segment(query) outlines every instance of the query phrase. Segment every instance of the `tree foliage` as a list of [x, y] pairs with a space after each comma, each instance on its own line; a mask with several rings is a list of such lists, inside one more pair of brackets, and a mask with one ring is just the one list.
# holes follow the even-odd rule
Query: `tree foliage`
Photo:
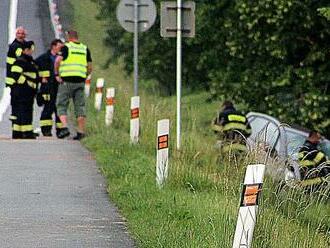
[[[186, 88], [195, 89], [205, 88], [209, 90], [211, 96], [222, 99], [231, 98], [237, 102], [244, 103], [247, 108], [256, 111], [262, 111], [277, 117], [283, 121], [321, 130], [330, 136], [330, 98], [329, 94], [330, 68], [330, 22], [326, 21], [328, 0], [265, 0], [261, 1], [243, 0], [212, 0], [196, 0], [196, 37], [192, 39], [184, 39], [183, 81]], [[164, 39], [160, 37], [159, 22], [159, 16], [155, 24], [148, 32], [140, 34], [140, 64], [141, 76], [146, 79], [155, 79], [164, 90], [173, 93], [175, 88], [175, 39]], [[132, 42], [133, 36], [122, 29], [116, 21], [115, 12], [119, 0], [96, 0], [101, 6], [100, 17], [109, 21], [106, 43], [113, 48], [112, 53], [115, 59], [122, 57], [125, 63], [125, 67], [128, 72], [132, 72]], [[159, 10], [161, 0], [155, 0], [156, 4]]]
[[330, 7], [322, 7], [324, 8], [319, 8], [318, 10], [320, 14], [321, 15], [328, 19], [330, 22]]

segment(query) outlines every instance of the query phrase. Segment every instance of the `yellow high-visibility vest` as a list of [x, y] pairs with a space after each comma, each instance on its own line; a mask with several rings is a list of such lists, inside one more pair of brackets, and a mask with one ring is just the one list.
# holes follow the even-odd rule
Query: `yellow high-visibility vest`
[[63, 77], [79, 77], [86, 78], [87, 72], [87, 46], [81, 43], [80, 43], [69, 42], [64, 45], [68, 47], [68, 57], [64, 60], [62, 60], [60, 65], [59, 72], [60, 76]]

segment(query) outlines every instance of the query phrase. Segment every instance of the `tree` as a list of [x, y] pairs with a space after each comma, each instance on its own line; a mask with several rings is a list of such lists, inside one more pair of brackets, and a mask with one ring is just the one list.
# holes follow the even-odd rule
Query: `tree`
[[[184, 39], [183, 77], [186, 88], [197, 89], [204, 88], [210, 91], [210, 95], [214, 98], [231, 98], [237, 102], [244, 103], [247, 109], [265, 112], [274, 116], [285, 122], [298, 124], [311, 128], [315, 128], [330, 135], [329, 106], [330, 102], [329, 93], [330, 67], [329, 57], [330, 51], [330, 35], [329, 22], [323, 16], [328, 17], [328, 10], [321, 9], [328, 4], [328, 0], [266, 0], [262, 1], [242, 0], [220, 0], [216, 1], [206, 0], [196, 0], [196, 37], [192, 39]], [[143, 78], [156, 80], [166, 93], [174, 93], [175, 85], [175, 39], [164, 39], [160, 37], [159, 16], [155, 25], [148, 32], [141, 34], [140, 41], [142, 53], [140, 53], [140, 71]], [[109, 23], [106, 44], [112, 48], [112, 58], [117, 59], [123, 57], [127, 73], [132, 72], [132, 35], [124, 31], [118, 24], [115, 17], [115, 10], [119, 0], [95, 0], [101, 5], [100, 17], [104, 19]], [[156, 6], [160, 7], [160, 0], [155, 0]]]

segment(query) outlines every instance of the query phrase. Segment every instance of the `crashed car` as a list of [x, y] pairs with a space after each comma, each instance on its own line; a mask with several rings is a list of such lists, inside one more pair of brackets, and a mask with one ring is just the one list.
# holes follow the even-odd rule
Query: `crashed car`
[[[273, 117], [262, 113], [252, 112], [246, 114], [252, 130], [252, 135], [248, 138], [249, 144], [253, 149], [258, 145], [263, 144], [270, 153], [267, 154], [275, 156], [280, 160], [279, 164], [286, 165], [279, 168], [275, 168], [275, 174], [274, 169], [272, 174], [276, 175], [281, 180], [285, 179], [286, 182], [293, 181], [300, 181], [301, 177], [299, 169], [298, 156], [298, 152], [303, 145], [309, 134], [309, 130], [296, 127], [293, 127], [283, 124]], [[321, 150], [326, 154], [327, 158], [330, 158], [330, 141], [324, 137], [319, 145]], [[302, 180], [306, 183], [319, 183], [320, 179], [308, 181]]]

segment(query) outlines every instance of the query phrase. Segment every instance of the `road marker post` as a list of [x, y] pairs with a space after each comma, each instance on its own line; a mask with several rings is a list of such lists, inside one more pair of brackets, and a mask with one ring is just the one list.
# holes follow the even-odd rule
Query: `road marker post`
[[157, 185], [161, 188], [162, 188], [168, 176], [168, 167], [169, 145], [169, 119], [162, 119], [164, 120], [159, 120], [157, 124], [157, 153], [156, 174], [156, 179]]
[[92, 77], [91, 74], [89, 74], [86, 79], [85, 82], [85, 88], [84, 86], [85, 96], [88, 97], [90, 96], [90, 94], [91, 81]]
[[130, 130], [130, 139], [132, 144], [134, 144], [138, 143], [139, 139], [139, 126], [140, 108], [140, 98], [139, 96], [135, 96], [131, 98], [131, 111]]
[[259, 200], [262, 189], [265, 166], [264, 164], [255, 164], [253, 165], [248, 165], [245, 176], [242, 193], [237, 223], [235, 233], [233, 244], [232, 248], [251, 248], [252, 244], [253, 233], [256, 222], [258, 207]]
[[100, 111], [101, 109], [102, 102], [102, 98], [104, 83], [104, 78], [98, 78], [97, 81], [96, 85], [95, 102], [94, 106], [97, 111]]
[[106, 126], [110, 126], [113, 121], [114, 110], [115, 96], [115, 88], [107, 88], [106, 95], [106, 105], [105, 122]]

